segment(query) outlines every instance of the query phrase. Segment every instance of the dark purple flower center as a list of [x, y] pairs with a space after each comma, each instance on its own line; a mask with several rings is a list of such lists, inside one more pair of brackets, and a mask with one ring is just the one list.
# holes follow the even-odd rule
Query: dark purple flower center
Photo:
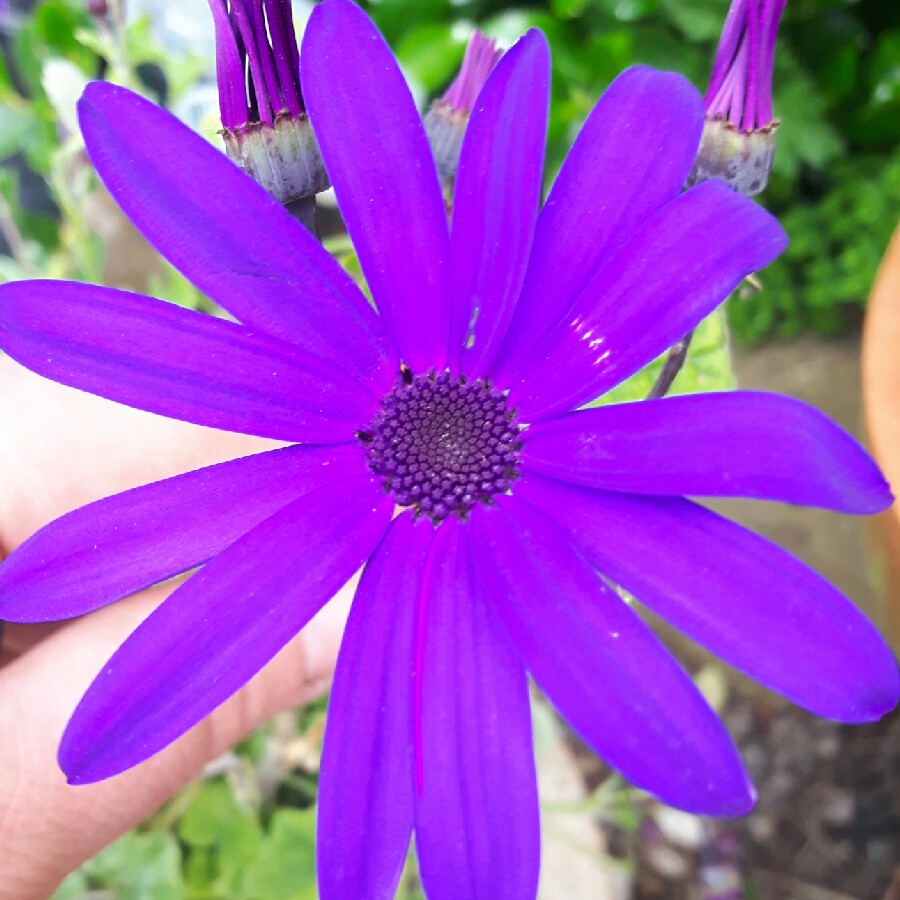
[[409, 506], [439, 522], [452, 513], [464, 516], [479, 502], [487, 502], [495, 495], [508, 491], [513, 480], [517, 477], [521, 430], [504, 394], [496, 391], [483, 379], [470, 380], [454, 377], [448, 372], [415, 375], [404, 367], [395, 388], [382, 399], [379, 412], [369, 426], [357, 435], [367, 450], [370, 469], [384, 479], [385, 488], [394, 494], [397, 504]]

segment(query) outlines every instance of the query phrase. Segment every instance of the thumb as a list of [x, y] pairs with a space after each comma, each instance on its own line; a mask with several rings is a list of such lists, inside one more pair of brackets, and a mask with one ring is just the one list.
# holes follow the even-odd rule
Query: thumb
[[157, 606], [172, 588], [158, 588], [110, 606], [67, 625], [0, 671], [0, 852], [0, 900], [29, 900], [47, 897], [70, 871], [148, 816], [202, 771], [202, 767], [279, 711], [316, 697], [330, 681], [352, 592], [349, 584], [248, 684], [183, 737], [140, 766], [101, 783], [70, 787], [57, 765], [56, 750], [67, 721], [84, 691], [123, 639]]

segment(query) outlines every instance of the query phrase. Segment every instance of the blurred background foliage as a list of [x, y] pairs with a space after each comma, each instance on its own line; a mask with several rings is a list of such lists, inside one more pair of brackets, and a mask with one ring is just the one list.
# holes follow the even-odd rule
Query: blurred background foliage
[[[131, 259], [149, 251], [122, 231], [124, 222], [98, 186], [79, 138], [74, 105], [87, 79], [102, 77], [130, 86], [167, 105], [209, 139], [218, 142], [211, 28], [204, 0], [127, 0], [127, 8], [100, 0], [43, 0], [18, 6], [0, 4], [0, 251], [0, 280], [40, 277], [93, 281], [140, 289], [185, 305], [202, 308], [206, 302], [178, 273], [157, 259], [129, 269]], [[728, 302], [731, 331], [743, 342], [815, 332], [831, 335], [853, 326], [900, 210], [900, 4], [877, 0], [789, 0], [777, 52], [775, 110], [784, 122], [778, 132], [775, 168], [762, 202], [781, 218], [793, 241], [785, 256], [762, 273], [762, 291], [745, 286]], [[302, 900], [314, 897], [314, 803], [325, 706], [324, 702], [281, 716], [224, 757], [141, 828], [125, 836], [67, 879], [55, 898], [203, 898]], [[466, 40], [477, 25], [507, 46], [529, 27], [541, 27], [552, 45], [554, 72], [547, 178], [549, 184], [581, 123], [604, 88], [624, 67], [641, 63], [682, 72], [703, 89], [728, 0], [549, 0], [531, 5], [485, 0], [367, 0], [365, 5], [395, 48], [423, 106], [447, 86], [461, 61]], [[731, 387], [724, 320], [719, 314], [702, 325], [675, 392]], [[636, 827], [635, 793], [614, 779], [587, 803], [599, 817], [612, 818], [625, 832]], [[560, 725], [545, 707], [535, 705], [536, 750], [558, 739]], [[625, 400], [646, 396], [659, 362], [604, 399]], [[412, 857], [398, 896], [421, 900]], [[354, 261], [338, 237], [332, 249], [352, 267]], [[311, 5], [299, 3], [296, 11], [301, 20]]]
[[[776, 53], [774, 109], [782, 124], [778, 132], [774, 171], [761, 201], [781, 218], [793, 242], [784, 256], [763, 273], [763, 293], [730, 301], [728, 313], [733, 333], [745, 343], [768, 337], [791, 337], [806, 331], [835, 335], [856, 322], [881, 255], [900, 214], [900, 4], [875, 0], [788, 0]], [[408, 68], [430, 93], [446, 84], [459, 62], [467, 29], [460, 24], [473, 21], [505, 43], [532, 26], [543, 29], [553, 49], [554, 73], [548, 176], [553, 174], [598, 95], [623, 68], [639, 63], [679, 71], [705, 90], [716, 42], [728, 7], [728, 0], [550, 0], [542, 4], [517, 5], [491, 0], [458, 3], [447, 0], [423, 0], [413, 6], [406, 0], [369, 0], [368, 7]]]
[[[785, 255], [764, 273], [764, 291], [745, 299], [731, 299], [728, 314], [733, 333], [743, 342], [810, 331], [832, 335], [854, 324], [900, 209], [900, 5], [879, 0], [789, 0], [777, 49], [774, 110], [781, 119], [774, 172], [762, 202], [781, 218], [793, 241]], [[47, 179], [49, 191], [33, 185], [23, 194], [16, 168], [0, 171], [0, 226], [14, 256], [0, 259], [0, 278], [35, 275], [95, 280], [103, 265], [104, 245], [85, 205], [91, 174], [79, 161], [80, 146], [66, 139], [76, 129], [72, 107], [86, 78], [101, 76], [140, 89], [178, 110], [185, 97], [197, 107], [197, 85], [206, 86], [205, 105], [214, 106], [210, 47], [171, 40], [151, 27], [152, 15], [122, 15], [111, 5], [108, 16], [92, 16], [82, 0], [42, 0], [30, 11], [2, 6], [2, 39], [12, 65], [0, 64], [0, 160], [12, 157]], [[547, 177], [551, 179], [585, 116], [603, 89], [624, 67], [641, 63], [679, 71], [704, 88], [728, 0], [550, 0], [529, 5], [487, 0], [368, 0], [364, 3], [394, 47], [424, 102], [446, 87], [459, 64], [466, 40], [475, 24], [508, 45], [529, 26], [543, 29], [553, 49], [554, 75]], [[193, 302], [182, 284], [173, 284], [169, 293], [182, 302]], [[205, 132], [212, 138], [214, 127], [208, 108]], [[202, 3], [186, 13], [206, 16]], [[144, 1], [144, 12], [165, 4]], [[163, 282], [178, 277], [164, 272]]]

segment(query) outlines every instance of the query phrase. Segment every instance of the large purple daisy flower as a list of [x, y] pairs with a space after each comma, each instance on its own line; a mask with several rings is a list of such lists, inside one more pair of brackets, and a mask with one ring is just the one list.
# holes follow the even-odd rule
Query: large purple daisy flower
[[695, 326], [748, 274], [767, 264], [786, 244], [774, 218], [719, 183], [681, 191], [703, 129], [700, 97], [681, 77], [637, 68], [618, 79], [593, 110], [538, 215], [550, 66], [544, 38], [531, 31], [498, 62], [474, 111], [462, 147], [450, 228], [420, 118], [389, 49], [364, 14], [347, 0], [327, 0], [314, 11], [302, 49], [304, 97], [377, 310], [307, 232], [237, 168], [161, 110], [120, 88], [97, 83], [86, 90], [79, 112], [91, 160], [117, 201], [160, 252], [239, 321], [222, 321], [133, 294], [75, 283], [25, 282], [0, 288], [0, 345], [22, 363], [55, 380], [165, 416], [291, 442], [288, 446], [148, 485], [76, 510], [31, 537], [0, 569], [0, 618], [32, 622], [80, 615], [163, 579], [202, 565], [124, 642], [83, 698], [63, 738], [59, 762], [73, 784], [103, 779], [143, 761], [195, 724], [254, 675], [363, 564], [335, 676], [321, 774], [318, 847], [322, 897], [391, 897], [413, 832], [428, 897], [528, 898], [536, 893], [539, 830], [526, 671], [585, 740], [630, 780], [672, 804], [700, 813], [736, 815], [750, 808], [754, 795], [737, 752], [717, 717], [635, 611], [608, 585], [616, 584], [739, 669], [819, 715], [847, 721], [875, 720], [898, 699], [897, 665], [876, 631], [836, 589], [779, 549], [683, 496], [751, 496], [868, 514], [889, 504], [889, 490], [862, 448], [817, 412], [785, 397], [741, 392], [578, 410], [632, 374]]

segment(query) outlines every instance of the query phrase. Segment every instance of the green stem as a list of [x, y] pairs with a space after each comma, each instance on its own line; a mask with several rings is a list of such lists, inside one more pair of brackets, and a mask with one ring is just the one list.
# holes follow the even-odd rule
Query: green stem
[[9, 247], [11, 256], [26, 274], [37, 278], [40, 274], [31, 261], [25, 241], [16, 223], [10, 207], [5, 198], [0, 193], [0, 231]]

